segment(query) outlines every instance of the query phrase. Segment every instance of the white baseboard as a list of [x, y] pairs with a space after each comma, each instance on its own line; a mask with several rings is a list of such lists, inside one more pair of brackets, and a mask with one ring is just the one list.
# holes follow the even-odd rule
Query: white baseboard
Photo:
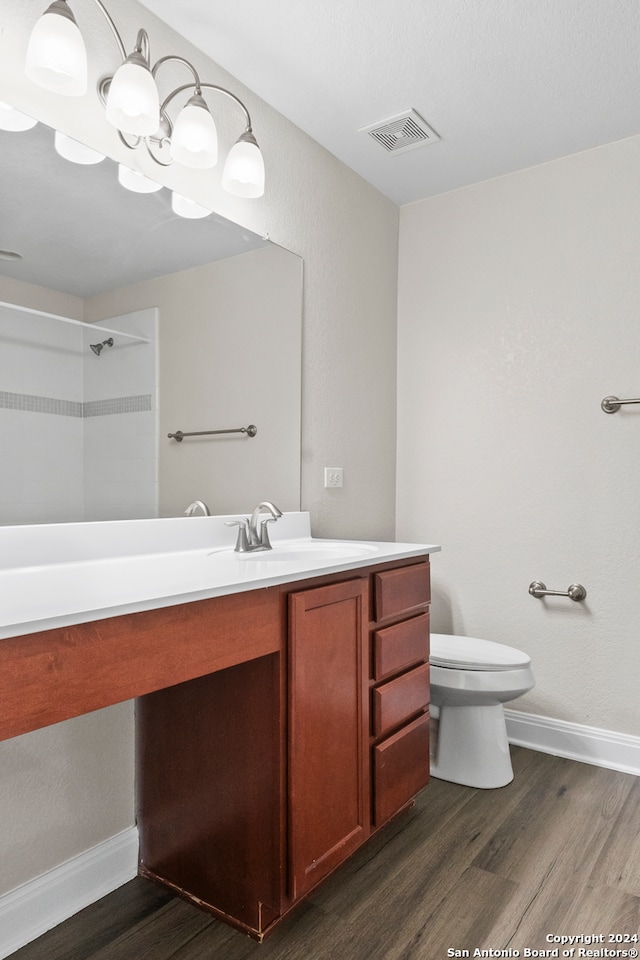
[[0, 960], [8, 956], [85, 907], [106, 895], [137, 875], [138, 833], [136, 827], [131, 827], [42, 875], [0, 896]]
[[640, 776], [640, 737], [620, 733], [511, 710], [505, 709], [507, 732], [510, 743], [538, 751]]

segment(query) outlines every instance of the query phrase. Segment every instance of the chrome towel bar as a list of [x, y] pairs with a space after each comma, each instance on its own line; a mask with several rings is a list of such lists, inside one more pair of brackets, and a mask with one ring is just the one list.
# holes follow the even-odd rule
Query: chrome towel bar
[[537, 598], [542, 598], [546, 596], [552, 596], [567, 597], [576, 602], [585, 600], [587, 596], [586, 589], [580, 584], [571, 584], [566, 592], [547, 590], [546, 585], [540, 581], [533, 581], [529, 586], [529, 594]]
[[238, 433], [243, 433], [250, 437], [254, 437], [257, 433], [257, 427], [252, 424], [246, 427], [218, 430], [190, 432], [184, 432], [179, 430], [174, 433], [169, 433], [167, 438], [174, 439], [178, 442], [182, 442], [185, 437], [214, 435]]
[[622, 405], [631, 404], [640, 404], [640, 398], [624, 399], [620, 399], [614, 396], [608, 396], [603, 399], [601, 403], [601, 407], [604, 412], [610, 414], [617, 412]]

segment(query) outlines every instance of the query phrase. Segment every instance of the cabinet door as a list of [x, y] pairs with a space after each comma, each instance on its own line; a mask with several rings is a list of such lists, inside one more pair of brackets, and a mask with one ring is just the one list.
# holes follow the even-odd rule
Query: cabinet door
[[358, 847], [369, 834], [369, 778], [367, 772], [367, 680], [368, 670], [364, 660], [366, 634], [367, 586], [365, 580], [358, 579], [290, 595], [289, 787], [290, 795], [290, 860], [291, 894], [295, 900], [306, 892]]

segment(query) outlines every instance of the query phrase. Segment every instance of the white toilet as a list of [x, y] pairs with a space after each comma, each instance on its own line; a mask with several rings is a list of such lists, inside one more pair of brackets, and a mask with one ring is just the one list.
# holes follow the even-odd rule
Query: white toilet
[[535, 682], [529, 656], [513, 647], [477, 638], [431, 634], [431, 700], [438, 723], [431, 763], [431, 775], [437, 778], [474, 787], [493, 788], [504, 786], [514, 778], [506, 730], [503, 704], [516, 698], [533, 688]]

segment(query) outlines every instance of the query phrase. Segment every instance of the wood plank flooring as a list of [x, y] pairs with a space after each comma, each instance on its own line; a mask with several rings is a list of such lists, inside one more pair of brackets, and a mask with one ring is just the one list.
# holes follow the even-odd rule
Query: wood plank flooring
[[[524, 950], [553, 950], [545, 936], [637, 935], [640, 930], [640, 778], [513, 747], [515, 781], [501, 790], [483, 791], [434, 780], [412, 808], [382, 831], [294, 911], [263, 944], [258, 944], [144, 880], [136, 879], [14, 954], [11, 960], [440, 960], [452, 955], [447, 951], [507, 951], [504, 956], [524, 956]], [[625, 947], [605, 942], [580, 945], [587, 949]]]

